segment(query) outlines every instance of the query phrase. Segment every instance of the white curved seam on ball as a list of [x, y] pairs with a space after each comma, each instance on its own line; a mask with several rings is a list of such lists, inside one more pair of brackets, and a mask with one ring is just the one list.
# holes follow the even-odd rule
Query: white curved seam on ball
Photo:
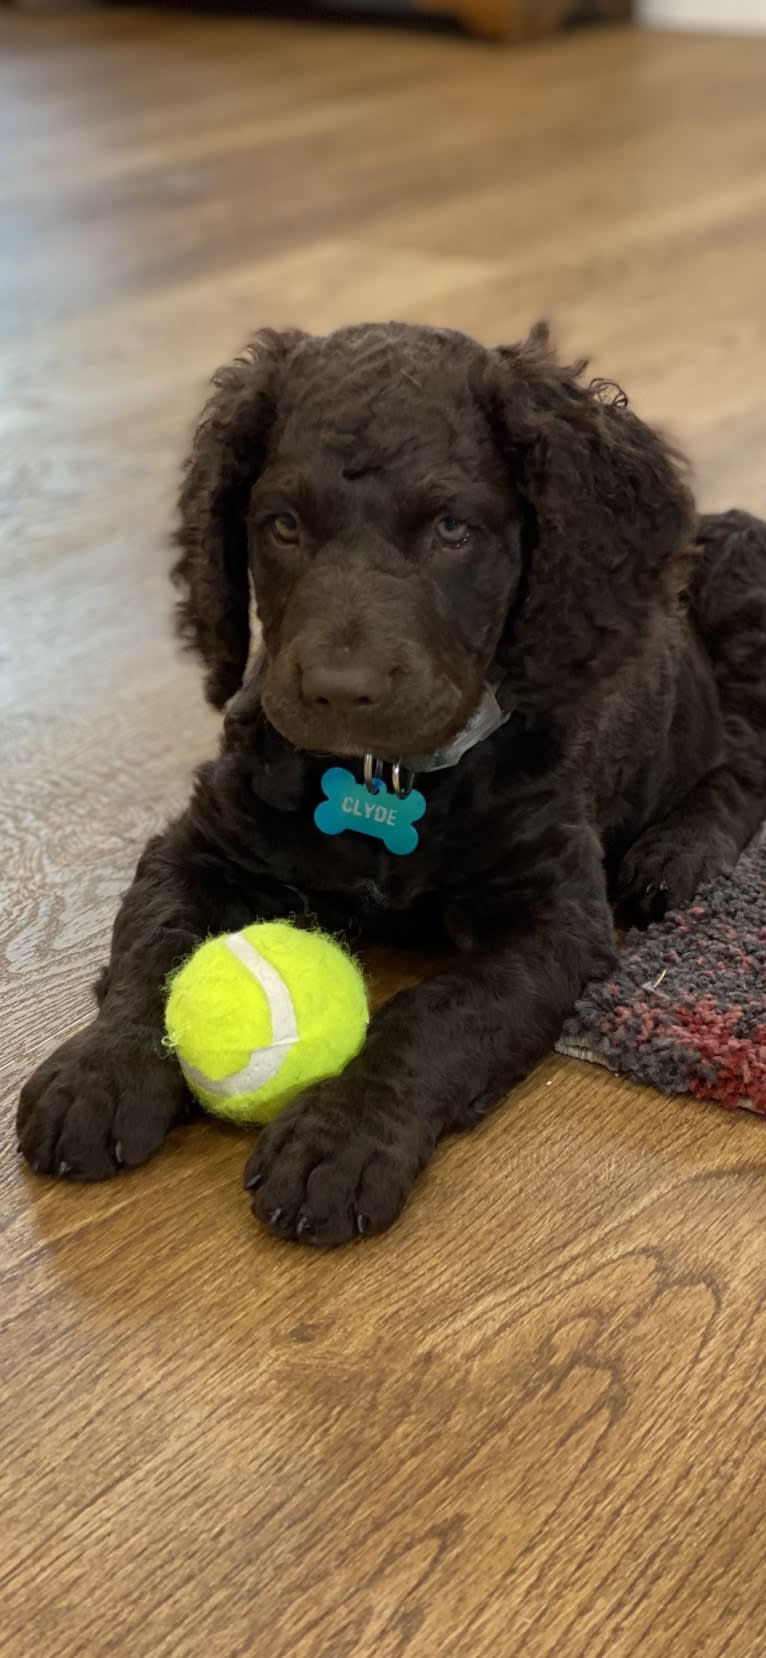
[[225, 945], [258, 983], [266, 996], [271, 1016], [272, 1039], [267, 1047], [253, 1050], [247, 1063], [238, 1071], [220, 1079], [212, 1079], [192, 1064], [182, 1061], [182, 1068], [188, 1080], [218, 1097], [228, 1097], [243, 1093], [254, 1092], [272, 1080], [278, 1073], [288, 1054], [299, 1038], [297, 1018], [288, 987], [279, 973], [241, 933], [226, 936]]
[[213, 1079], [187, 1061], [181, 1061], [181, 1067], [188, 1081], [197, 1085], [209, 1093], [221, 1098], [254, 1092], [272, 1080], [278, 1073], [293, 1043], [282, 1044], [282, 1050], [266, 1049], [254, 1050], [245, 1066], [238, 1071], [220, 1079]]

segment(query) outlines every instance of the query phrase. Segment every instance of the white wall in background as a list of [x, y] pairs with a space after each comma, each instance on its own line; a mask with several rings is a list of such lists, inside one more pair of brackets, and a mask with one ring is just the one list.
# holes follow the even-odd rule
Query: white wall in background
[[677, 28], [711, 29], [723, 32], [766, 32], [766, 0], [638, 0], [638, 20], [644, 24]]

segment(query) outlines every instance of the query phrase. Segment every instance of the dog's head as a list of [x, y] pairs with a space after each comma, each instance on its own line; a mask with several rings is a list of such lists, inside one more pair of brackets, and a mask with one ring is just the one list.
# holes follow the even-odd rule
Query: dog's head
[[181, 496], [181, 555], [176, 566], [182, 630], [206, 662], [208, 696], [219, 707], [240, 687], [248, 660], [250, 587], [254, 590], [265, 652], [263, 703], [271, 722], [298, 748], [338, 754], [372, 753], [393, 759], [434, 749], [459, 731], [475, 710], [490, 669], [501, 670], [521, 702], [564, 708], [595, 678], [610, 674], [641, 643], [652, 614], [680, 585], [692, 514], [690, 499], [671, 451], [624, 403], [557, 362], [540, 327], [521, 345], [491, 351], [456, 333], [396, 324], [347, 328], [327, 338], [264, 331], [243, 357], [219, 373], [196, 434]]

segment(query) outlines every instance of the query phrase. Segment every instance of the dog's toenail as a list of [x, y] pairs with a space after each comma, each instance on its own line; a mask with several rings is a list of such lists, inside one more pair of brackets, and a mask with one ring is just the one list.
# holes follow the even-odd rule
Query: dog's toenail
[[61, 1177], [68, 1175], [71, 1171], [72, 1166], [67, 1160], [61, 1160], [58, 1166], [57, 1173]]
[[124, 1152], [122, 1140], [118, 1140], [115, 1144], [114, 1149], [114, 1153], [115, 1159], [118, 1165], [124, 1165]]
[[271, 1211], [268, 1217], [269, 1224], [273, 1226], [277, 1224], [281, 1218], [284, 1212], [282, 1207], [277, 1207]]
[[264, 1175], [258, 1171], [248, 1176], [246, 1173], [244, 1180], [244, 1188], [247, 1190], [255, 1190], [263, 1183]]
[[306, 1215], [302, 1215], [298, 1221], [296, 1231], [298, 1237], [312, 1233], [314, 1229], [313, 1221]]
[[366, 1214], [361, 1212], [357, 1214], [356, 1221], [357, 1232], [361, 1235], [365, 1235], [370, 1232], [371, 1226], [370, 1217]]

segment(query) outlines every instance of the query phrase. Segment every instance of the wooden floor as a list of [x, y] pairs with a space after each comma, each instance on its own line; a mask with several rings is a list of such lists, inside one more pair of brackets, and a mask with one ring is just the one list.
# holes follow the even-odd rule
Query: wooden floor
[[144, 838], [185, 795], [190, 769], [216, 739], [194, 670], [171, 644], [165, 544], [177, 464], [205, 377], [260, 322], [324, 327], [373, 314], [446, 321], [494, 339], [516, 336], [541, 311], [554, 315], [566, 350], [592, 349], [597, 371], [624, 379], [641, 411], [671, 427], [692, 454], [705, 504], [766, 506], [766, 44], [596, 33], [516, 54], [447, 37], [118, 12], [25, 16], [3, 10], [0, 25], [0, 529], [2, 1156], [0, 1163], [0, 1650], [5, 1658], [436, 1658], [763, 1658], [765, 1643], [766, 1124], [619, 1084], [596, 1071], [552, 1059], [477, 1136], [444, 1146], [398, 1227], [383, 1240], [327, 1257], [274, 1243], [255, 1226], [239, 1184], [246, 1142], [209, 1123], [178, 1137], [152, 1167], [99, 1189], [40, 1183], [16, 1159], [11, 1116], [20, 1079], [84, 1017], [114, 910]]

